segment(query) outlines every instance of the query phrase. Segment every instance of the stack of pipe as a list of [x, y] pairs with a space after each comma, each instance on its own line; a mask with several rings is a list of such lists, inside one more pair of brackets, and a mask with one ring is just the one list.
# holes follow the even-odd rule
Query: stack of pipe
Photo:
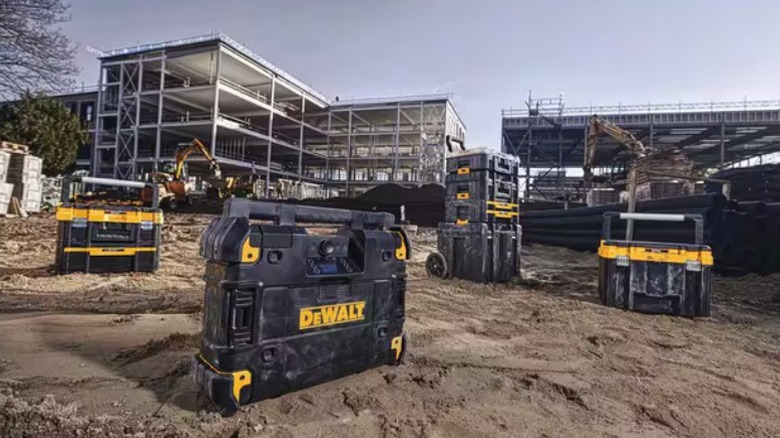
[[[743, 274], [752, 272], [764, 274], [780, 271], [780, 203], [746, 202], [733, 202], [718, 194], [704, 194], [674, 198], [652, 200], [637, 203], [637, 211], [651, 213], [685, 213], [700, 214], [704, 219], [704, 243], [712, 247], [717, 270], [724, 273]], [[581, 251], [596, 251], [600, 243], [603, 212], [609, 211], [627, 211], [625, 203], [594, 207], [521, 213], [520, 222], [523, 228], [523, 237], [526, 242], [566, 247]], [[693, 243], [693, 225], [665, 222], [636, 222], [634, 240], [679, 243]], [[612, 224], [613, 238], [623, 238], [625, 231], [625, 222], [619, 221]]]

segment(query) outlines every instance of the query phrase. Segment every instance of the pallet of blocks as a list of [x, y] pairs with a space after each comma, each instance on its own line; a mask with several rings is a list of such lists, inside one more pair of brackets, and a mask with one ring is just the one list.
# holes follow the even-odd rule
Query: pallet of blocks
[[[10, 155], [6, 177], [6, 182], [14, 185], [13, 188], [12, 196], [17, 198], [20, 208], [28, 213], [35, 213], [40, 212], [41, 207], [42, 187], [41, 183], [42, 177], [42, 168], [43, 160], [39, 157], [34, 156], [27, 153], [20, 152], [19, 149], [12, 149]], [[8, 143], [4, 142], [3, 147]]]

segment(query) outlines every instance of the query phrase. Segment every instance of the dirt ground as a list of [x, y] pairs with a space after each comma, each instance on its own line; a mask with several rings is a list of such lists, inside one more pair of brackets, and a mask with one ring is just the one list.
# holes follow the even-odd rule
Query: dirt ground
[[203, 263], [197, 253], [197, 241], [209, 216], [167, 215], [161, 269], [155, 275], [52, 275], [56, 229], [54, 218], [0, 219], [0, 437], [160, 437], [613, 437], [779, 437], [780, 428], [780, 277], [715, 278], [713, 317], [696, 319], [641, 315], [604, 307], [596, 302], [596, 256], [542, 246], [524, 248], [525, 277], [519, 284], [495, 286], [426, 278], [422, 261], [435, 244], [430, 229], [414, 234], [415, 252], [409, 267], [407, 325], [411, 346], [403, 366], [376, 369], [245, 407], [234, 417], [223, 419], [198, 397], [188, 375], [189, 360], [197, 349], [203, 286]]

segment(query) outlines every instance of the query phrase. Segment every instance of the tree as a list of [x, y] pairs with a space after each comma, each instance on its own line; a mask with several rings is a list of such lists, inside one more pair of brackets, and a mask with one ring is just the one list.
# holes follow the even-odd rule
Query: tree
[[61, 0], [0, 0], [0, 98], [8, 99], [30, 89], [62, 90], [73, 85], [72, 78], [78, 71], [73, 59], [76, 48], [56, 25], [70, 20], [69, 6]]
[[45, 174], [52, 175], [63, 173], [74, 165], [78, 148], [88, 141], [89, 137], [84, 125], [77, 116], [72, 114], [58, 101], [41, 94], [34, 95], [29, 92], [25, 92], [19, 101], [9, 104], [0, 114], [0, 138], [7, 141], [29, 145], [33, 154], [43, 158], [43, 169]]

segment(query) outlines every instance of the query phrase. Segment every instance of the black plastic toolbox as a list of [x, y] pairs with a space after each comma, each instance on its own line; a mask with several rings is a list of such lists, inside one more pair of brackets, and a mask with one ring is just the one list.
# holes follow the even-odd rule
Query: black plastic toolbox
[[[608, 212], [604, 214], [602, 242], [598, 251], [599, 259], [599, 292], [602, 303], [608, 306], [647, 313], [687, 316], [708, 316], [710, 312], [713, 257], [710, 247], [702, 244], [703, 232], [703, 222], [700, 215], [645, 214]], [[695, 238], [692, 244], [617, 240], [611, 238], [611, 221], [616, 218], [638, 220], [647, 220], [676, 222], [691, 221], [695, 222]]]
[[517, 204], [519, 201], [519, 192], [517, 183], [502, 179], [497, 180], [493, 178], [483, 178], [483, 179], [467, 181], [457, 181], [451, 182], [446, 185], [446, 202], [460, 200], [469, 200], [498, 201]]
[[496, 283], [507, 282], [520, 277], [520, 261], [521, 231], [520, 227], [510, 227], [503, 229], [493, 229], [489, 224], [481, 223], [473, 223], [465, 225], [458, 225], [450, 223], [440, 223], [437, 232], [437, 246], [447, 265], [446, 271], [448, 276], [483, 283]]
[[[206, 279], [202, 345], [193, 365], [195, 382], [224, 414], [234, 413], [240, 406], [381, 365], [399, 363], [406, 347], [403, 332], [406, 282], [405, 265], [411, 250], [406, 234], [394, 224], [395, 218], [390, 213], [362, 212], [256, 201], [234, 198], [225, 202], [222, 216], [213, 220], [202, 235], [200, 253], [206, 260]], [[310, 235], [300, 222], [335, 223], [342, 225], [336, 234]], [[269, 220], [273, 223], [257, 223], [253, 220]]]
[[459, 225], [474, 223], [495, 223], [518, 224], [518, 204], [498, 201], [484, 201], [468, 199], [445, 202], [445, 221]]
[[447, 173], [463, 174], [480, 170], [485, 170], [500, 174], [512, 176], [518, 176], [520, 162], [517, 156], [487, 150], [473, 150], [475, 151], [458, 152], [448, 157], [446, 163]]
[[[159, 265], [161, 230], [163, 223], [163, 212], [157, 207], [156, 196], [156, 184], [139, 184], [148, 189], [151, 194], [146, 207], [141, 199], [137, 201], [138, 206], [124, 205], [112, 205], [111, 201], [102, 201], [92, 204], [84, 204], [72, 201], [70, 185], [83, 183], [100, 185], [111, 184], [111, 180], [85, 177], [74, 180], [66, 178], [63, 182], [62, 204], [56, 209], [56, 217], [58, 224], [55, 264], [59, 274], [67, 274], [73, 272], [98, 273], [145, 272], [155, 271]], [[128, 184], [124, 181], [113, 180], [117, 184]], [[127, 197], [121, 202], [129, 202]]]

